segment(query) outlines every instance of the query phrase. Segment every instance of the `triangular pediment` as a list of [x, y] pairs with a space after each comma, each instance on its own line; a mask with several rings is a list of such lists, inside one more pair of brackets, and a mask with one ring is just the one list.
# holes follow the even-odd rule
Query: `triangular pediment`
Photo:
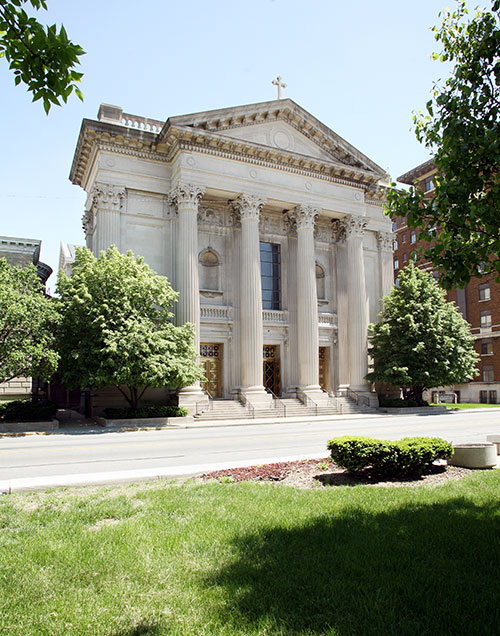
[[293, 101], [289, 99], [284, 99], [230, 108], [226, 108], [170, 118], [166, 123], [162, 132], [166, 134], [173, 127], [191, 128], [233, 140], [247, 142], [283, 152], [356, 168], [382, 178], [387, 176], [383, 169]]

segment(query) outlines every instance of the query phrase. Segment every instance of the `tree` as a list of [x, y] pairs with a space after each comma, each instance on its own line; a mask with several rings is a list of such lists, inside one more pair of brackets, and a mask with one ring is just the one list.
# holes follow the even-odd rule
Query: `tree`
[[73, 90], [82, 101], [83, 97], [78, 86], [83, 74], [74, 70], [79, 63], [78, 58], [84, 54], [83, 48], [69, 40], [63, 25], [58, 32], [56, 25], [45, 27], [33, 17], [29, 17], [22, 5], [29, 4], [36, 10], [47, 9], [46, 0], [0, 0], [0, 57], [5, 57], [14, 73], [15, 84], [24, 83], [33, 96], [33, 102], [42, 99], [44, 108], [47, 114], [53, 104], [60, 105], [60, 100], [66, 103]]
[[478, 356], [473, 347], [474, 339], [470, 332], [470, 327], [453, 303], [446, 301], [446, 293], [437, 284], [431, 275], [410, 264], [398, 275], [399, 287], [394, 286], [390, 294], [383, 299], [384, 308], [380, 315], [381, 321], [369, 326], [370, 342], [369, 353], [373, 360], [373, 370], [366, 376], [370, 381], [381, 382], [397, 387], [410, 388], [417, 400], [421, 400], [423, 391], [429, 388], [467, 382], [477, 374], [476, 364]]
[[168, 309], [179, 296], [171, 287], [166, 277], [157, 275], [140, 257], [135, 258], [131, 251], [122, 254], [112, 246], [97, 259], [87, 248], [78, 248], [71, 278], [60, 271], [57, 285], [62, 318], [59, 333], [60, 373], [62, 381], [68, 388], [100, 388], [113, 385], [118, 388], [132, 408], [137, 408], [140, 399], [148, 387], [182, 387], [204, 377], [196, 361], [197, 355], [193, 345], [193, 329], [191, 325], [174, 326], [171, 321], [172, 314]]
[[44, 295], [44, 289], [34, 265], [19, 267], [9, 265], [5, 258], [0, 258], [0, 382], [5, 382], [16, 377], [38, 376], [47, 379], [56, 371], [58, 360], [58, 355], [54, 347], [54, 329], [59, 319], [53, 299]]
[[[427, 104], [427, 112], [414, 114], [416, 137], [433, 153], [436, 170], [434, 199], [426, 199], [422, 190], [412, 187], [408, 192], [391, 189], [388, 195], [388, 213], [391, 217], [406, 216], [408, 225], [420, 229], [420, 237], [433, 242], [424, 254], [440, 270], [440, 282], [444, 287], [463, 286], [473, 276], [491, 272], [497, 273], [500, 280], [500, 217], [498, 203], [500, 196], [500, 57], [499, 0], [493, 2], [491, 12], [479, 10], [470, 21], [464, 0], [459, 0], [456, 11], [445, 10], [441, 27], [433, 29], [436, 41], [442, 44], [442, 52], [433, 54], [434, 59], [453, 64], [453, 74], [443, 83], [435, 85], [432, 98]], [[437, 237], [431, 235], [434, 227], [438, 228]]]

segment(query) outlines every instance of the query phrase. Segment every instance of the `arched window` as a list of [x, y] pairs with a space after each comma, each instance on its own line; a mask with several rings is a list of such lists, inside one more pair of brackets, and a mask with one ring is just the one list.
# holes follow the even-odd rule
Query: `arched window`
[[325, 289], [325, 273], [323, 268], [317, 263], [315, 268], [316, 274], [317, 296], [318, 300], [326, 300]]
[[220, 260], [218, 255], [212, 248], [207, 248], [201, 252], [199, 256], [200, 270], [200, 288], [204, 290], [220, 290]]

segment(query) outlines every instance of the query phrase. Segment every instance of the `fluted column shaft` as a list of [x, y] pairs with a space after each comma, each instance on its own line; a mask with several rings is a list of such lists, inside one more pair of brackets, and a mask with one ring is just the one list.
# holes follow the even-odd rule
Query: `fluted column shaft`
[[116, 210], [104, 209], [99, 209], [97, 214], [98, 232], [97, 256], [102, 250], [106, 251], [111, 245], [115, 245], [120, 251], [120, 212]]
[[199, 200], [205, 191], [203, 187], [183, 183], [179, 183], [169, 195], [170, 203], [177, 205], [178, 221], [178, 244], [181, 248], [177, 250], [176, 275], [176, 285], [179, 292], [179, 297], [176, 309], [176, 318], [178, 326], [188, 323], [194, 324], [194, 345], [197, 352], [199, 351], [200, 312], [199, 291], [198, 256], [198, 230], [197, 217]]
[[368, 371], [367, 346], [367, 338], [368, 316], [363, 249], [363, 236], [367, 221], [362, 217], [351, 215], [345, 222], [348, 262], [348, 285], [349, 289], [348, 302], [348, 317], [350, 382], [351, 388], [359, 390], [366, 389], [367, 385], [365, 378]]
[[314, 238], [314, 222], [319, 213], [319, 209], [310, 206], [302, 205], [294, 209], [294, 217], [296, 222], [298, 239], [297, 246], [297, 292], [298, 304], [297, 308], [299, 384], [300, 390], [320, 390], [319, 381], [319, 354], [318, 313], [316, 280], [316, 268]]
[[265, 202], [264, 198], [254, 195], [242, 194], [233, 204], [235, 210], [239, 212], [241, 223], [240, 282], [240, 326], [242, 389], [246, 393], [264, 392], [263, 381], [263, 333], [262, 310], [262, 290], [260, 260], [259, 227], [259, 218], [261, 209]]

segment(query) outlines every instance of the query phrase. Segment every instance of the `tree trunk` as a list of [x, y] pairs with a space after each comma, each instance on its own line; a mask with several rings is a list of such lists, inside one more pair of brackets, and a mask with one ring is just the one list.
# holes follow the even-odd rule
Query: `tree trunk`
[[416, 399], [419, 404], [423, 399], [423, 392], [424, 388], [422, 387], [413, 387], [414, 397], [415, 401]]

